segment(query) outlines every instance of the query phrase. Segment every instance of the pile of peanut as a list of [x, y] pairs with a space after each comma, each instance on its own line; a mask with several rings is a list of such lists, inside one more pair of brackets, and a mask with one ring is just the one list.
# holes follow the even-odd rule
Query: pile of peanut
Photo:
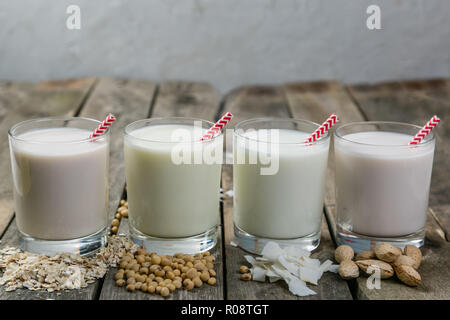
[[216, 274], [214, 267], [215, 257], [206, 252], [193, 255], [178, 253], [173, 256], [161, 255], [154, 253], [147, 253], [144, 248], [139, 248], [134, 254], [130, 253], [125, 254], [120, 262], [120, 268], [114, 277], [117, 286], [121, 287], [126, 286], [126, 290], [133, 292], [138, 289], [143, 292], [160, 294], [161, 296], [166, 297], [175, 290], [183, 287], [187, 290], [191, 290], [195, 287], [200, 288], [204, 282], [210, 285], [216, 285]]
[[368, 269], [379, 268], [381, 279], [387, 279], [391, 277], [395, 274], [400, 281], [409, 286], [418, 286], [421, 281], [421, 277], [417, 270], [419, 268], [422, 258], [422, 254], [419, 248], [411, 245], [406, 245], [403, 251], [399, 248], [387, 243], [381, 243], [372, 251], [363, 251], [355, 256], [352, 248], [347, 245], [341, 245], [335, 251], [335, 260], [340, 264], [338, 272], [341, 277], [346, 280], [353, 279], [359, 277], [359, 269], [368, 275]]

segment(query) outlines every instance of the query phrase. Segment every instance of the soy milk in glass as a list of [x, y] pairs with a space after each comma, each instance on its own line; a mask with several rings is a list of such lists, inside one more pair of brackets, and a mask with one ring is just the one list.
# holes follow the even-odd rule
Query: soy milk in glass
[[208, 141], [200, 141], [202, 135], [213, 123], [201, 120], [182, 118], [161, 118], [141, 120], [128, 125], [125, 130], [125, 158], [130, 227], [131, 238], [137, 243], [143, 244], [150, 250], [165, 254], [170, 254], [178, 252], [191, 253], [206, 251], [214, 247], [217, 240], [217, 228], [219, 216], [221, 165], [222, 158], [223, 138], [221, 134]]
[[336, 189], [337, 203], [337, 218], [338, 242], [352, 245], [356, 251], [369, 250], [379, 242], [391, 242], [397, 246], [402, 247], [409, 244], [419, 246], [423, 244], [435, 143], [434, 133], [429, 134], [420, 144], [411, 146], [407, 144], [421, 128], [417, 126], [403, 123], [385, 122], [365, 122], [363, 123], [352, 123], [340, 126], [335, 132]]
[[234, 216], [235, 234], [241, 246], [248, 251], [259, 253], [267, 241], [275, 241], [282, 245], [294, 245], [311, 250], [317, 247], [320, 241], [320, 229], [323, 210], [323, 200], [329, 145], [329, 135], [325, 135], [315, 142], [304, 143], [305, 139], [320, 125], [308, 121], [288, 119], [254, 119], [241, 122], [235, 127], [233, 152], [234, 156], [233, 174], [234, 194]]

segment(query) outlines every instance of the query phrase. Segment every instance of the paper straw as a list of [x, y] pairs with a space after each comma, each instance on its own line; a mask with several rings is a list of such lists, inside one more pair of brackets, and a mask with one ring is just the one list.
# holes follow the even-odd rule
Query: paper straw
[[435, 128], [440, 121], [440, 120], [435, 114], [419, 131], [409, 143], [409, 145], [413, 145], [420, 144], [425, 137]]
[[317, 140], [323, 135], [334, 125], [339, 121], [339, 117], [334, 113], [332, 114], [331, 114], [329, 118], [318, 127], [304, 142], [306, 143], [313, 142]]
[[108, 128], [116, 119], [114, 115], [110, 114], [107, 115], [107, 116], [97, 128], [90, 134], [89, 138], [94, 138], [103, 135]]
[[216, 133], [220, 132], [231, 120], [233, 116], [230, 112], [228, 112], [214, 124], [202, 137], [200, 140], [201, 141], [212, 139]]

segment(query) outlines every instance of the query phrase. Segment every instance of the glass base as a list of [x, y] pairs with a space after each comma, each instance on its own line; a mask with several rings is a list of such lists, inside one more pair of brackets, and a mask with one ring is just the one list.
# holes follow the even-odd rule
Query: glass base
[[337, 245], [348, 245], [352, 247], [356, 253], [367, 250], [374, 250], [380, 242], [386, 242], [394, 246], [398, 247], [402, 249], [407, 245], [413, 245], [420, 248], [424, 243], [425, 231], [424, 229], [412, 234], [401, 237], [390, 238], [388, 237], [375, 237], [367, 236], [349, 231], [345, 229], [338, 225], [337, 228]]
[[22, 250], [33, 253], [46, 255], [50, 256], [63, 253], [79, 254], [83, 256], [88, 256], [96, 253], [107, 244], [107, 234], [108, 228], [106, 227], [92, 235], [80, 238], [68, 240], [48, 240], [36, 239], [19, 231], [20, 243]]
[[265, 238], [257, 236], [252, 235], [239, 228], [238, 226], [234, 225], [234, 234], [239, 246], [246, 251], [256, 254], [260, 254], [265, 245], [269, 242], [275, 242], [281, 247], [293, 246], [297, 247], [311, 251], [315, 249], [319, 246], [320, 242], [320, 237], [321, 235], [320, 230], [317, 232], [304, 237], [289, 239], [279, 239]]
[[214, 248], [217, 243], [218, 233], [220, 232], [218, 225], [201, 234], [190, 237], [182, 238], [163, 238], [153, 237], [142, 233], [136, 229], [130, 224], [130, 237], [132, 241], [140, 246], [142, 246], [149, 252], [155, 252], [162, 255], [172, 255], [176, 253], [194, 254], [208, 251]]

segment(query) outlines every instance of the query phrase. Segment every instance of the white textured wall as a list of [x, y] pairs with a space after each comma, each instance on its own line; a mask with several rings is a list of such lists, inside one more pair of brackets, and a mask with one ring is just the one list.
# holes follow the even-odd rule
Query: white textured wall
[[[34, 80], [96, 75], [130, 77], [157, 80], [193, 80], [210, 81], [222, 92], [245, 83], [276, 83], [296, 80], [337, 79], [347, 82], [373, 82], [391, 79], [441, 77], [450, 76], [450, 1], [446, 0], [186, 0], [35, 0], [0, 0], [0, 80]], [[382, 11], [382, 30], [372, 32], [365, 27], [366, 9], [369, 4], [379, 4]], [[82, 29], [73, 31], [66, 28], [66, 8], [70, 3], [81, 6]]]

